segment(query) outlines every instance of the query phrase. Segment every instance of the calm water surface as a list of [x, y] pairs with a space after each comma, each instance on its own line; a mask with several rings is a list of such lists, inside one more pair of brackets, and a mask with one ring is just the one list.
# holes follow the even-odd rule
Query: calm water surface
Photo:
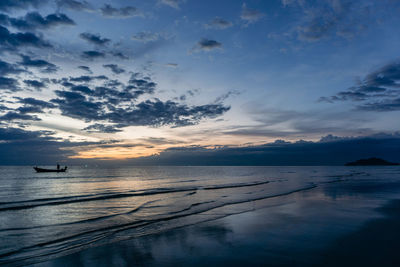
[[232, 215], [242, 214], [256, 207], [248, 204], [258, 200], [276, 201], [301, 192], [318, 192], [321, 201], [327, 196], [332, 199], [351, 194], [355, 196], [369, 194], [369, 200], [398, 198], [400, 190], [400, 167], [394, 167], [153, 167], [129, 167], [113, 168], [91, 167], [71, 167], [67, 173], [34, 173], [32, 167], [0, 167], [0, 264], [21, 265], [44, 261], [83, 250], [87, 248], [150, 235], [155, 235], [166, 230], [212, 221]]

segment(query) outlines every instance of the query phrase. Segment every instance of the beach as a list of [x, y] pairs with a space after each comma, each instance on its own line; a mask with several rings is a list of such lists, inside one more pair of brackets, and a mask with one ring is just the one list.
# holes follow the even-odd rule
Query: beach
[[[157, 194], [132, 195], [120, 197], [122, 187], [113, 188], [112, 199], [110, 193], [110, 181], [132, 181], [132, 177], [120, 174], [132, 173], [132, 168], [119, 173], [118, 178], [100, 178], [93, 174], [92, 181], [98, 188], [91, 187], [89, 191], [96, 192], [102, 187], [101, 198], [98, 193], [89, 200], [81, 194], [79, 200], [58, 196], [56, 200], [24, 201], [24, 205], [35, 206], [22, 209], [21, 203], [7, 206], [2, 202], [3, 214], [11, 215], [17, 211], [32, 215], [35, 210], [47, 211], [47, 218], [38, 218], [28, 227], [4, 227], [6, 222], [2, 216], [2, 237], [9, 240], [8, 245], [3, 242], [0, 263], [12, 266], [24, 265], [43, 266], [179, 266], [230, 265], [239, 266], [251, 264], [257, 266], [375, 266], [379, 264], [386, 266], [395, 266], [400, 262], [396, 252], [397, 245], [400, 207], [400, 168], [390, 167], [218, 167], [203, 167], [159, 168], [157, 172], [146, 169], [147, 175], [134, 179], [142, 181], [146, 177], [148, 189], [150, 179], [162, 179], [157, 174], [163, 173], [164, 187], [158, 187]], [[124, 210], [129, 205], [136, 207], [136, 211], [130, 213]], [[181, 179], [189, 173], [196, 173], [185, 181]], [[85, 178], [76, 178], [74, 183], [83, 183]], [[17, 233], [19, 242], [11, 248]], [[145, 204], [137, 205], [141, 198], [146, 198]], [[105, 182], [109, 190], [104, 198]], [[79, 172], [85, 177], [85, 170]], [[72, 172], [70, 176], [79, 176]], [[85, 208], [86, 214], [80, 212]]]

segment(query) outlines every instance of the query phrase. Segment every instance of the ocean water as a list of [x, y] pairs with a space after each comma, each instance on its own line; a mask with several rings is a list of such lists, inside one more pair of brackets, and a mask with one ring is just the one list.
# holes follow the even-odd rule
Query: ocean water
[[53, 259], [90, 248], [145, 236], [155, 235], [165, 231], [198, 224], [248, 212], [257, 208], [253, 203], [262, 200], [266, 203], [304, 192], [329, 195], [330, 198], [338, 198], [344, 194], [364, 195], [369, 194], [367, 199], [379, 200], [396, 199], [400, 191], [400, 168], [396, 166], [390, 167], [119, 167], [112, 168], [71, 166], [67, 173], [36, 173], [30, 166], [6, 167], [2, 166], [0, 172], [0, 264], [15, 266], [37, 263]]

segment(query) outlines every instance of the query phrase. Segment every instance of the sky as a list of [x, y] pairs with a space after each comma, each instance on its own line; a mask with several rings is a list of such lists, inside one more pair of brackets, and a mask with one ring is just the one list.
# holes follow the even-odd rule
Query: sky
[[[371, 1], [367, 0], [251, 0], [247, 1], [225, 0], [150, 0], [146, 1], [126, 0], [109, 1], [97, 0], [1, 0], [0, 5], [0, 164], [38, 164], [56, 162], [85, 162], [89, 160], [124, 160], [130, 163], [157, 160], [164, 162], [188, 164], [209, 164], [212, 158], [199, 160], [210, 152], [221, 158], [234, 154], [243, 155], [230, 162], [238, 165], [242, 159], [251, 164], [252, 159], [260, 164], [327, 164], [350, 155], [354, 157], [379, 155], [400, 160], [395, 152], [399, 151], [400, 79], [399, 49], [400, 45], [400, 0]], [[307, 161], [292, 155], [312, 148]], [[261, 159], [248, 158], [249, 153], [269, 154]], [[197, 161], [179, 161], [177, 157], [186, 159], [197, 154]], [[322, 163], [319, 152], [322, 148], [328, 152]], [[342, 147], [332, 156], [328, 156], [334, 147]]]

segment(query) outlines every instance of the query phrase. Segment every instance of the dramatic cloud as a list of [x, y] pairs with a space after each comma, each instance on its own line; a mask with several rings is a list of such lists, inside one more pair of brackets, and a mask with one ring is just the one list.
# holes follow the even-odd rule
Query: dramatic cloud
[[90, 51], [84, 51], [81, 56], [84, 58], [92, 60], [92, 59], [103, 58], [106, 56], [105, 53], [97, 51], [92, 50]]
[[107, 38], [103, 38], [99, 35], [97, 34], [93, 34], [85, 32], [80, 34], [80, 38], [81, 38], [93, 44], [102, 46], [108, 44], [111, 40]]
[[120, 74], [125, 72], [126, 71], [118, 66], [119, 65], [113, 64], [107, 64], [103, 65], [104, 68], [108, 68], [109, 69], [115, 74]]
[[207, 118], [214, 118], [221, 115], [231, 109], [220, 103], [196, 106], [190, 106], [172, 101], [162, 101], [158, 99], [148, 100], [136, 103], [139, 97], [146, 94], [149, 95], [154, 93], [156, 85], [149, 77], [144, 77], [138, 73], [133, 73], [127, 85], [124, 85], [117, 81], [108, 81], [108, 85], [116, 85], [111, 87], [103, 86], [97, 86], [93, 88], [81, 85], [69, 85], [69, 90], [58, 90], [54, 92], [59, 97], [50, 101], [57, 105], [63, 115], [83, 120], [87, 122], [95, 121], [104, 121], [119, 125], [117, 128], [129, 126], [149, 126], [156, 127], [164, 125], [169, 125], [177, 127], [181, 126], [197, 124], [200, 120]]
[[157, 84], [154, 82], [148, 77], [139, 77], [142, 76], [138, 73], [133, 73], [135, 74], [132, 74], [130, 79], [129, 82], [129, 86], [126, 88], [130, 90], [134, 89], [135, 91], [135, 95], [138, 96], [144, 94], [150, 94], [154, 93]]
[[[318, 100], [333, 103], [331, 102], [340, 101], [350, 101], [365, 102], [358, 105], [358, 108], [363, 110], [388, 111], [400, 110], [399, 100], [400, 98], [400, 64], [399, 60], [394, 62], [390, 63], [369, 74], [355, 86], [349, 88], [348, 90], [340, 92], [333, 96], [329, 97], [322, 97]], [[369, 101], [366, 104], [365, 101]]]
[[242, 5], [242, 9], [240, 17], [246, 24], [248, 24], [256, 22], [266, 15], [257, 10], [248, 8], [246, 4], [245, 3]]
[[24, 30], [47, 29], [53, 27], [61, 25], [75, 25], [75, 22], [66, 15], [61, 13], [57, 14], [50, 14], [43, 18], [38, 12], [31, 12], [20, 18], [12, 18], [5, 15], [1, 15], [0, 24], [7, 26], [11, 26], [18, 29]]
[[0, 121], [8, 122], [15, 121], [38, 121], [40, 120], [37, 116], [33, 115], [29, 115], [24, 113], [11, 111], [1, 116], [0, 117]]
[[230, 22], [219, 17], [216, 17], [208, 23], [204, 25], [206, 28], [213, 29], [217, 29], [221, 30], [226, 29], [234, 25]]
[[2, 26], [0, 26], [0, 51], [1, 53], [1, 49], [8, 50], [14, 50], [18, 47], [23, 46], [37, 47], [38, 48], [51, 47], [51, 45], [40, 37], [32, 33], [12, 33], [6, 28]]
[[51, 109], [57, 107], [53, 104], [45, 101], [39, 100], [32, 98], [23, 98], [15, 97], [18, 101], [16, 102], [23, 105], [15, 109], [7, 109], [12, 110], [0, 116], [0, 121], [6, 122], [19, 121], [41, 121], [36, 115], [29, 115], [32, 114], [44, 113], [44, 109]]
[[157, 33], [144, 32], [140, 32], [138, 33], [137, 33], [132, 36], [132, 40], [139, 41], [144, 43], [157, 41], [160, 37], [161, 36]]
[[206, 39], [207, 38], [202, 38], [196, 45], [196, 46], [191, 50], [195, 52], [198, 51], [210, 51], [216, 49], [220, 49], [222, 46], [222, 44], [214, 40]]
[[0, 78], [0, 93], [2, 90], [6, 90], [14, 92], [20, 90], [19, 85], [17, 80], [13, 78], [1, 77]]
[[33, 98], [30, 97], [26, 98], [17, 98], [19, 103], [30, 106], [33, 106], [43, 108], [55, 108], [55, 105], [51, 103], [41, 100], [40, 100]]
[[58, 69], [59, 68], [55, 65], [44, 60], [38, 59], [35, 60], [30, 57], [26, 55], [21, 55], [22, 61], [18, 63], [22, 66], [36, 68], [40, 69], [42, 73], [53, 73], [57, 71]]
[[34, 7], [36, 8], [47, 3], [49, 1], [45, 0], [1, 0], [0, 3], [0, 9], [1, 11], [5, 11], [7, 12], [16, 9], [26, 9], [30, 7]]
[[29, 87], [31, 87], [39, 91], [44, 88], [46, 88], [46, 84], [43, 82], [35, 80], [24, 80], [23, 82]]
[[120, 8], [115, 8], [108, 4], [106, 4], [100, 9], [103, 16], [113, 18], [111, 17], [120, 18], [126, 18], [138, 16], [143, 16], [143, 15], [137, 8], [132, 6], [128, 6]]
[[18, 74], [25, 71], [22, 69], [18, 68], [18, 66], [14, 64], [10, 64], [4, 61], [0, 60], [0, 75], [3, 76], [10, 74]]

